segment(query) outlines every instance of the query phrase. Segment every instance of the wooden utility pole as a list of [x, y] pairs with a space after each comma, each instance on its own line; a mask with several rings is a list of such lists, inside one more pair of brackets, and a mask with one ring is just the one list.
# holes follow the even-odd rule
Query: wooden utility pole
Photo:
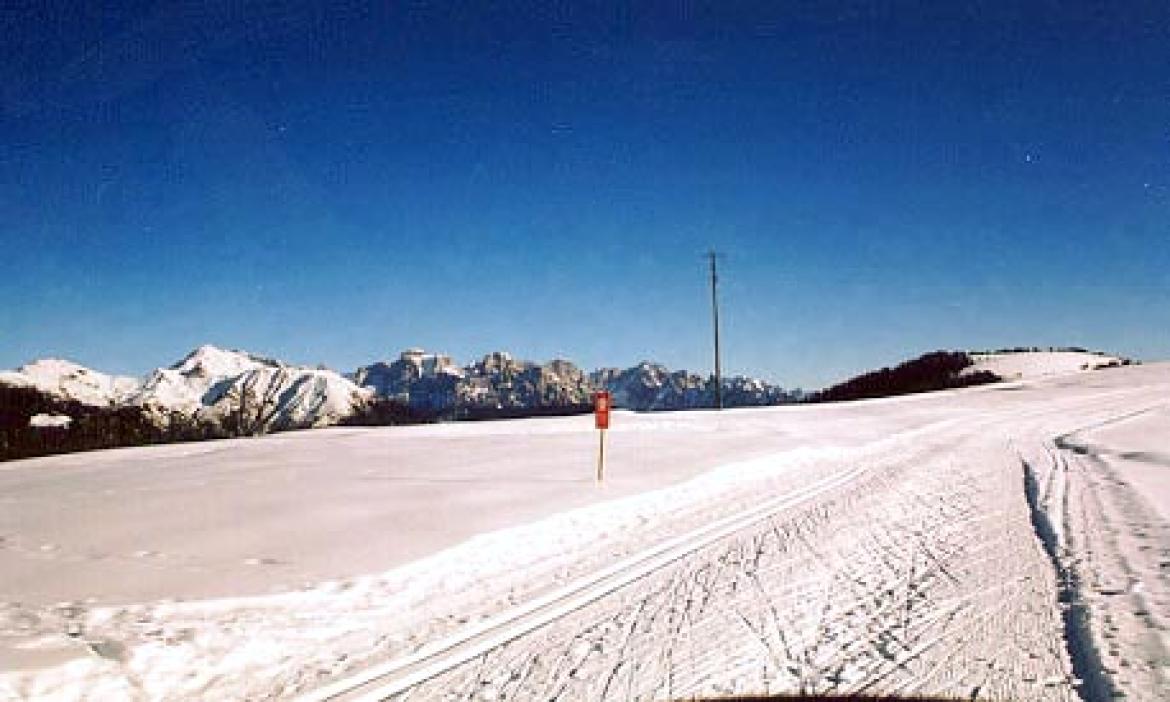
[[710, 271], [711, 298], [714, 338], [714, 369], [715, 383], [714, 396], [716, 409], [722, 409], [723, 405], [722, 396], [721, 370], [718, 305], [717, 300], [717, 259], [719, 255], [715, 250], [710, 250], [707, 255], [709, 259]]

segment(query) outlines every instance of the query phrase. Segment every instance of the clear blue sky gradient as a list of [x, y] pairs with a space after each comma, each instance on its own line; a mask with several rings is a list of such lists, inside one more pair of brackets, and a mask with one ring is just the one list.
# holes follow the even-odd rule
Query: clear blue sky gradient
[[112, 372], [140, 374], [206, 342], [347, 370], [416, 345], [448, 352], [463, 362], [495, 348], [536, 360], [565, 356], [588, 368], [652, 359], [706, 373], [711, 366], [704, 250], [724, 251], [722, 297], [726, 371], [758, 375], [787, 386], [814, 387], [931, 349], [1080, 344], [1153, 360], [1170, 356], [1170, 18], [1167, 3], [986, 2], [538, 3], [392, 3], [392, 9], [333, 3], [210, 2], [112, 3], [106, 8], [51, 2], [6, 5], [0, 23], [0, 368], [53, 354]]

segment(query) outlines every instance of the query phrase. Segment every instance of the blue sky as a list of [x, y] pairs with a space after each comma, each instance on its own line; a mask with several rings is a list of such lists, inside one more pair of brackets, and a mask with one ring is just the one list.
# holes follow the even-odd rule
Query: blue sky
[[1153, 360], [1170, 356], [1170, 13], [1164, 3], [987, 2], [545, 3], [396, 3], [394, 8], [229, 2], [88, 5], [38, 2], [0, 15], [0, 246], [0, 368], [53, 354], [113, 372], [140, 374], [206, 342], [347, 370], [414, 345], [445, 351], [464, 362], [495, 348], [536, 360], [565, 356], [588, 368], [653, 359], [702, 372], [711, 367], [704, 250], [722, 250], [724, 369], [810, 388], [932, 349], [1078, 344]]

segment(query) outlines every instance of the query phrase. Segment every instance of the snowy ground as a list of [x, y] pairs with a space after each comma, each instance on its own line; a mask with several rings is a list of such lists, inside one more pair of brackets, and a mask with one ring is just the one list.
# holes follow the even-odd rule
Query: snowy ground
[[[1165, 698], [1170, 538], [1166, 526], [1170, 365], [1157, 364], [905, 398], [825, 406], [614, 416], [605, 486], [592, 483], [596, 436], [587, 417], [369, 430], [337, 429], [227, 442], [123, 450], [13, 462], [0, 467], [0, 689], [19, 699], [284, 698], [395, 660], [437, 640], [454, 640], [559, 589], [598, 582], [598, 573], [676, 538], [685, 546], [676, 558], [463, 664], [439, 670], [401, 699], [649, 699], [737, 691], [897, 691], [1015, 699], [1076, 699], [1077, 690], [1147, 699]], [[689, 535], [786, 495], [806, 495], [712, 540]]]
[[1033, 378], [1073, 373], [1078, 371], [1102, 368], [1110, 364], [1121, 364], [1122, 359], [1112, 356], [1082, 351], [1017, 351], [1019, 352], [979, 353], [972, 354], [973, 365], [963, 370], [963, 375], [986, 371], [1008, 380]]
[[1065, 598], [1071, 638], [1082, 638], [1087, 665], [1101, 674], [1087, 677], [1098, 698], [1170, 699], [1170, 503], [1170, 407], [1166, 403], [1113, 416], [1056, 438], [1043, 455], [1031, 458], [1029, 469], [1037, 478], [1037, 492], [1056, 545], [1056, 562], [1070, 593]]

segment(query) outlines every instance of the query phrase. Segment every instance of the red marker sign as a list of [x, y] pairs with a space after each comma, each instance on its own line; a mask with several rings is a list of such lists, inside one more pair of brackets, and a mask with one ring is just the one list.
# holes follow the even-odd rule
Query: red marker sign
[[609, 392], [601, 391], [594, 394], [595, 416], [595, 424], [597, 429], [604, 430], [609, 428], [609, 423], [611, 403], [611, 397]]
[[595, 425], [599, 432], [599, 448], [596, 479], [599, 485], [602, 481], [604, 473], [605, 453], [605, 434], [609, 426], [611, 403], [611, 396], [609, 392], [601, 391], [594, 394]]

